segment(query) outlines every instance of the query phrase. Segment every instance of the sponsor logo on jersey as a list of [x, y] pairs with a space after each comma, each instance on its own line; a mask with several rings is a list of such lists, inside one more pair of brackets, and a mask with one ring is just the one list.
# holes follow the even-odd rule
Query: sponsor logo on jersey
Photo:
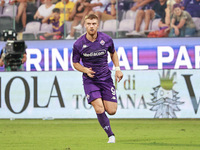
[[94, 52], [87, 53], [83, 53], [83, 56], [86, 57], [100, 56], [105, 55], [106, 54], [106, 50], [102, 49], [103, 50], [98, 50]]

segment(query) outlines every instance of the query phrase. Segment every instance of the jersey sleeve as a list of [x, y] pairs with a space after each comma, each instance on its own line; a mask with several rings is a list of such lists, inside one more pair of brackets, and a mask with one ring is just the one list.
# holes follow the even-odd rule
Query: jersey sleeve
[[114, 53], [115, 51], [113, 40], [110, 38], [109, 43], [110, 41], [110, 45], [108, 50], [110, 53]]
[[72, 55], [73, 53], [72, 59], [73, 63], [79, 63], [80, 61], [80, 55], [79, 51], [75, 45], [73, 47], [73, 51]]

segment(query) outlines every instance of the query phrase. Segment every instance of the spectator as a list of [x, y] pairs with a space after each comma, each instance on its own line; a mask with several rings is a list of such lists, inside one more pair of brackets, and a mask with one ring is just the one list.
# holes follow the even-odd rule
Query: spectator
[[[109, 0], [92, 0], [91, 3], [87, 4], [83, 4], [87, 7], [89, 7], [90, 12], [89, 10], [88, 14], [93, 14], [91, 13], [95, 14], [93, 13], [100, 11], [98, 12], [102, 12], [104, 11], [106, 7], [109, 2]], [[84, 18], [82, 18], [81, 23], [77, 26], [73, 27], [75, 28], [73, 29], [82, 30], [84, 22]], [[85, 15], [87, 15], [86, 13]]]
[[144, 33], [139, 33], [140, 29], [140, 27], [144, 18], [145, 13], [146, 9], [152, 8], [152, 4], [154, 4], [155, 0], [137, 0], [133, 5], [133, 7], [131, 7], [132, 12], [133, 11], [137, 11], [137, 13], [135, 21], [136, 22], [135, 25], [136, 30], [131, 32], [132, 33], [127, 33], [127, 35], [140, 35]]
[[26, 24], [27, 16], [26, 16], [27, 0], [2, 0], [1, 4], [0, 4], [2, 7], [6, 4], [14, 5], [16, 2], [18, 6], [18, 9], [16, 17], [15, 16], [16, 23], [20, 23], [19, 22], [21, 18], [22, 25], [23, 27], [22, 31], [24, 31]]
[[81, 21], [83, 17], [84, 18], [86, 14], [90, 11], [89, 7], [86, 7], [86, 5], [90, 3], [90, 0], [89, 1], [87, 0], [78, 0], [75, 4], [75, 5], [72, 12], [72, 16], [74, 16], [73, 18], [73, 22], [71, 26], [70, 34], [65, 38], [68, 39], [74, 39], [74, 35], [75, 31], [74, 27], [78, 25]]
[[183, 3], [184, 3], [184, 7], [187, 12], [189, 12], [189, 14], [193, 17], [200, 17], [200, 0], [184, 0]]
[[118, 9], [118, 16], [120, 16], [119, 18], [117, 19], [121, 20], [121, 18], [120, 17], [122, 17], [122, 12], [124, 9], [124, 2], [120, 1], [118, 1], [118, 7], [116, 4], [116, 0], [111, 0], [111, 2], [107, 4], [106, 8], [105, 8], [104, 12], [97, 11], [96, 13], [97, 17], [98, 15], [99, 21], [103, 21], [103, 22], [107, 20], [116, 19], [116, 9]]
[[52, 23], [53, 31], [52, 33], [45, 33], [43, 37], [42, 35], [38, 38], [40, 38], [40, 40], [52, 39], [56, 40], [54, 39], [58, 39], [62, 38], [64, 31], [64, 26], [63, 22], [60, 17], [60, 9], [56, 8], [54, 8], [52, 12], [53, 12], [50, 16], [43, 19], [42, 22], [43, 23]]
[[167, 8], [165, 10], [165, 18], [163, 19], [162, 17], [161, 22], [164, 23], [169, 27], [170, 27], [170, 23], [172, 18], [173, 12], [173, 5], [176, 4], [175, 0], [167, 0]]
[[[60, 0], [52, 0], [52, 3], [55, 4], [58, 2], [62, 1]], [[43, 0], [43, 1], [44, 1], [45, 0]]]
[[20, 19], [22, 23], [22, 28], [23, 26], [22, 31], [24, 31], [25, 30], [27, 18], [26, 12], [27, 6], [27, 0], [16, 0], [19, 2], [18, 5], [18, 9], [16, 17], [15, 21], [16, 19], [16, 23], [19, 23]]
[[180, 4], [181, 5], [181, 9], [185, 10], [184, 9], [184, 4], [182, 0], [175, 0], [176, 5], [177, 4]]
[[148, 36], [146, 37], [168, 37], [170, 30], [170, 23], [172, 18], [173, 12], [173, 5], [176, 4], [175, 0], [168, 0], [167, 3], [167, 8], [165, 10], [165, 16], [163, 16], [160, 20], [158, 24], [159, 30], [149, 32]]
[[[131, 32], [132, 33], [127, 33], [127, 35], [132, 35], [143, 36], [145, 35], [144, 32], [148, 31], [150, 20], [160, 18], [165, 18], [165, 8], [167, 7], [166, 2], [166, 0], [159, 0], [159, 2], [155, 2], [153, 6], [153, 2], [151, 0], [151, 3], [150, 3], [142, 8], [142, 9], [138, 11], [136, 18], [135, 25], [135, 31]], [[145, 23], [144, 31], [141, 31], [140, 33], [140, 29], [143, 19]]]
[[[67, 21], [72, 20], [73, 16], [72, 11], [74, 7], [75, 4], [72, 2], [68, 0], [61, 0], [60, 2], [56, 3], [55, 8], [59, 8], [61, 13], [60, 18], [62, 19], [60, 20]], [[65, 15], [64, 13], [65, 11]]]
[[5, 3], [5, 0], [1, 0], [3, 1], [0, 1], [0, 7], [3, 7]]
[[40, 20], [43, 21], [41, 20], [51, 15], [53, 8], [54, 10], [55, 4], [52, 4], [52, 0], [44, 0], [44, 4], [41, 5], [38, 9], [34, 16], [34, 19], [36, 20]]
[[[116, 19], [116, 0], [111, 0], [111, 3], [108, 3], [104, 11], [104, 12], [99, 11], [95, 12], [92, 11], [92, 12], [89, 13], [94, 13], [98, 16], [99, 20], [100, 23], [100, 20], [104, 21], [112, 19]], [[121, 15], [123, 8], [124, 10], [124, 2], [118, 2], [118, 15], [119, 13], [121, 17], [123, 15]], [[74, 34], [75, 30], [73, 29], [74, 27], [72, 23], [72, 28], [70, 34], [66, 39], [74, 39]], [[81, 27], [82, 29], [82, 26]]]
[[[181, 5], [181, 9], [184, 9], [182, 0], [167, 0], [167, 8], [165, 10], [165, 18], [161, 18], [161, 20], [159, 24], [159, 28], [160, 26], [162, 29], [163, 25], [165, 28], [166, 26], [170, 27], [170, 23], [172, 18], [173, 12], [173, 5], [176, 4], [180, 4]], [[170, 29], [169, 27], [168, 30]]]
[[147, 7], [151, 6], [147, 4], [151, 4], [151, 3], [155, 1], [153, 0], [137, 0], [133, 5], [131, 8], [132, 11], [137, 11], [138, 10], [145, 9], [145, 6], [149, 6]]
[[[171, 23], [170, 36], [171, 37], [186, 37], [193, 36], [195, 34], [196, 30], [196, 28], [191, 16], [188, 12], [181, 9], [182, 6], [179, 4], [175, 4], [173, 7], [173, 14]], [[177, 22], [177, 24], [174, 23]]]
[[[169, 0], [167, 2], [167, 8], [165, 10], [165, 15], [163, 15], [158, 24], [159, 29], [160, 28], [159, 32], [156, 33], [158, 33], [158, 37], [167, 37], [169, 33], [170, 29], [170, 23], [172, 18], [173, 12], [173, 5], [176, 4], [175, 0]], [[179, 2], [181, 0], [176, 0], [179, 4]], [[152, 32], [154, 32], [153, 30]]]
[[91, 2], [92, 12], [91, 13], [97, 12], [98, 11], [103, 12], [104, 11], [106, 7], [109, 2], [109, 0], [92, 0]]

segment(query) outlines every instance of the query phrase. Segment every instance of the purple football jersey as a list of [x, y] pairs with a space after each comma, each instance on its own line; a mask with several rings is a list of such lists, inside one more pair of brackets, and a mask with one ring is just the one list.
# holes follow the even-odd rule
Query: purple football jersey
[[97, 37], [96, 41], [92, 42], [87, 39], [85, 34], [82, 36], [74, 43], [73, 48], [73, 62], [75, 63], [80, 62], [81, 59], [84, 67], [91, 68], [95, 73], [93, 78], [88, 77], [87, 74], [84, 73], [83, 75], [83, 79], [90, 79], [94, 81], [96, 80], [99, 81], [104, 81], [110, 78], [111, 78], [111, 72], [109, 69], [107, 60], [108, 54], [107, 52], [113, 53], [115, 52], [113, 40], [107, 34], [100, 32], [99, 31]]

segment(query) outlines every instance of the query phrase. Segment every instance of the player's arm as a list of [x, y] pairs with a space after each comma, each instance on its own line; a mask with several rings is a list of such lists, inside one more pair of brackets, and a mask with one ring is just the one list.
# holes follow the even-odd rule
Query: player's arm
[[92, 69], [93, 68], [88, 68], [83, 66], [79, 63], [73, 63], [74, 68], [79, 71], [85, 73], [90, 77], [93, 78], [95, 73]]
[[115, 67], [116, 72], [115, 73], [115, 80], [119, 82], [123, 77], [123, 74], [120, 69], [118, 56], [116, 50], [114, 53], [110, 53], [111, 58]]
[[93, 68], [88, 68], [83, 66], [83, 65], [80, 64], [80, 61], [81, 57], [78, 49], [80, 49], [75, 43], [73, 46], [73, 53], [72, 57], [73, 63], [74, 68], [79, 71], [85, 73], [90, 77], [93, 78], [95, 73], [92, 69]]

